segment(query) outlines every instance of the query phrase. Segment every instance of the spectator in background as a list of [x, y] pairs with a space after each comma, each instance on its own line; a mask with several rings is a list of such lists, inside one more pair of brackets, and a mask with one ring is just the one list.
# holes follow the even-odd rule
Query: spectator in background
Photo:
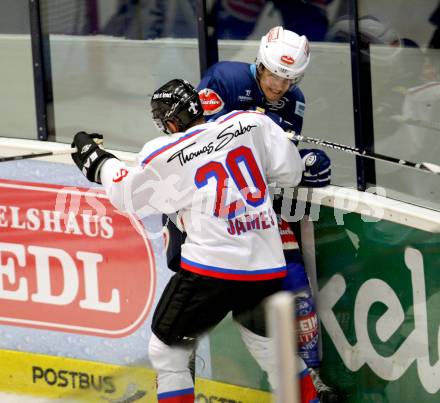
[[130, 39], [151, 39], [167, 37], [178, 38], [197, 38], [196, 8], [196, 0], [120, 0], [118, 6], [118, 10], [110, 19], [103, 28], [100, 33], [105, 35], [120, 36]]
[[439, 49], [440, 49], [440, 1], [439, 4], [432, 14], [429, 20], [436, 28], [431, 38], [429, 45], [430, 48]]
[[[412, 39], [401, 36], [392, 26], [371, 15], [360, 17], [358, 24], [359, 28], [361, 53], [365, 56], [363, 62], [370, 63], [373, 92], [373, 112], [375, 139], [375, 149], [379, 152], [414, 161], [424, 161], [439, 164], [439, 144], [437, 140], [440, 127], [439, 119], [440, 109], [440, 83], [438, 79], [438, 64], [432, 62], [430, 56], [433, 51], [423, 49]], [[439, 199], [437, 179], [431, 175], [424, 175], [423, 180], [413, 174], [402, 175], [401, 167], [387, 164], [380, 167], [379, 184], [404, 194], [413, 196], [425, 201]], [[340, 18], [328, 31], [327, 40], [331, 42], [349, 42], [353, 35], [350, 18], [346, 16]]]
[[271, 12], [278, 11], [281, 17], [283, 27], [288, 30], [291, 30], [300, 35], [304, 35], [311, 41], [323, 41], [328, 27], [328, 20], [326, 10], [326, 6], [334, 0], [330, 0], [260, 0], [250, 1], [221, 0], [215, 13], [217, 24], [218, 37], [222, 39], [245, 39], [251, 35], [255, 27], [258, 22], [265, 7], [272, 5], [273, 9]]
[[[379, 121], [390, 122], [390, 116], [400, 115], [403, 98], [409, 88], [417, 86], [429, 80], [422, 77], [426, 59], [416, 42], [409, 38], [401, 37], [397, 31], [390, 25], [371, 15], [366, 15], [358, 19], [361, 55], [366, 58], [360, 60], [365, 63], [370, 63], [373, 80], [372, 84], [375, 90], [374, 95], [374, 118]], [[334, 42], [349, 43], [354, 34], [351, 18], [347, 16], [339, 18], [329, 30], [326, 37], [327, 41]], [[402, 62], [402, 57], [407, 57], [406, 62]], [[408, 50], [402, 52], [403, 48]]]
[[[256, 25], [259, 21], [265, 8], [272, 6], [274, 11], [278, 11], [285, 28], [306, 36], [312, 41], [323, 41], [328, 27], [328, 20], [325, 7], [334, 0], [256, 0], [252, 1], [228, 0], [215, 0], [208, 3], [208, 17], [210, 21], [215, 21], [218, 39], [246, 39], [253, 32]], [[122, 36], [131, 39], [149, 39], [166, 37], [181, 38], [192, 38], [197, 37], [196, 6], [196, 0], [120, 0], [117, 11], [104, 26], [100, 33], [107, 35]]]

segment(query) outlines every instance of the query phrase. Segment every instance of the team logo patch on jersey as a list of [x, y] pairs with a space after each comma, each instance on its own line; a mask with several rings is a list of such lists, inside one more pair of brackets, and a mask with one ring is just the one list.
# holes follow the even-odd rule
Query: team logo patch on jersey
[[305, 108], [305, 104], [302, 102], [296, 101], [295, 110], [295, 114], [300, 115], [298, 116], [304, 117]]
[[113, 177], [113, 182], [117, 183], [123, 180], [128, 174], [129, 173], [127, 169], [123, 168], [121, 168], [115, 175], [114, 179]]
[[294, 64], [295, 60], [291, 57], [287, 55], [282, 55], [280, 59], [283, 63], [291, 65]]
[[266, 105], [267, 105], [269, 110], [276, 111], [277, 111], [284, 108], [286, 106], [286, 102], [289, 102], [287, 98], [286, 97], [282, 97], [281, 99], [275, 102], [267, 102], [266, 100]]
[[205, 115], [212, 115], [218, 112], [223, 109], [224, 103], [222, 99], [216, 92], [211, 89], [206, 88], [198, 92], [199, 96]]

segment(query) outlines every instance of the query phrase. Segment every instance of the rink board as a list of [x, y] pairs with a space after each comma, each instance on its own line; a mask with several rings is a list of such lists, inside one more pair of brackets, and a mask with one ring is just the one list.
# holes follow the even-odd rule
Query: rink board
[[[316, 299], [320, 324], [322, 348], [321, 376], [325, 383], [338, 388], [347, 403], [372, 402], [394, 402], [411, 403], [417, 401], [432, 403], [440, 401], [439, 335], [440, 331], [440, 220], [439, 212], [382, 197], [371, 193], [330, 186], [326, 188], [310, 190], [302, 189], [294, 194], [300, 201], [292, 212], [290, 202], [283, 203], [283, 216], [292, 220], [302, 217], [301, 226], [302, 250], [305, 263]], [[230, 383], [239, 376], [253, 387], [267, 387], [264, 376], [246, 352], [233, 325], [231, 320], [216, 328], [211, 335], [213, 377]]]
[[308, 219], [302, 221], [303, 255], [314, 287], [320, 319], [323, 363], [321, 374], [326, 383], [337, 386], [343, 394], [347, 403], [368, 402], [438, 402], [440, 398], [439, 336], [440, 304], [440, 216], [439, 212], [374, 195], [347, 189], [329, 187], [317, 192], [320, 209], [312, 208]]
[[[371, 401], [408, 403], [417, 401], [428, 403], [440, 401], [439, 331], [440, 325], [440, 237], [438, 213], [425, 210], [423, 215], [417, 218], [394, 211], [394, 221], [377, 220], [354, 213], [347, 213], [339, 224], [335, 215], [336, 209], [324, 207], [320, 209], [320, 219], [313, 223], [313, 239], [307, 239], [312, 246], [314, 262], [309, 260], [309, 268], [316, 268], [318, 309], [322, 333], [323, 359], [322, 375], [328, 384], [337, 385], [347, 398], [346, 403], [353, 403]], [[398, 223], [399, 218], [407, 219], [407, 224]], [[423, 221], [427, 227], [423, 229]]]
[[[0, 330], [1, 366], [0, 401], [6, 403], [42, 403], [49, 399], [60, 399], [64, 402], [91, 401], [122, 403], [134, 401], [155, 402], [155, 382], [148, 356], [148, 341], [150, 337], [152, 309], [172, 273], [165, 267], [161, 219], [154, 217], [143, 222], [145, 233], [127, 217], [121, 216], [111, 207], [103, 192], [85, 180], [71, 163], [69, 154], [53, 158], [8, 162], [0, 165], [0, 248], [2, 271]], [[270, 402], [270, 395], [238, 380], [226, 382], [212, 379], [209, 340], [202, 339], [197, 352], [196, 373], [197, 378], [196, 395], [199, 402]], [[54, 211], [72, 211], [77, 208], [77, 218], [84, 214], [100, 216], [99, 223], [112, 222], [112, 237], [107, 237], [109, 231], [100, 232], [104, 237], [86, 235], [81, 221], [69, 221], [72, 225], [68, 231], [64, 221], [59, 221], [61, 226], [54, 231], [37, 231], [37, 226], [44, 227], [44, 214], [52, 218], [45, 223], [54, 228]], [[3, 154], [10, 155], [43, 150], [49, 143], [4, 140]], [[95, 269], [89, 264], [89, 272], [98, 274], [95, 280], [85, 274], [85, 267], [78, 258], [77, 251], [103, 255]], [[44, 268], [36, 258], [35, 250], [47, 250], [51, 265], [48, 278], [50, 286], [45, 288], [40, 280], [46, 276]], [[93, 288], [98, 309], [82, 309], [81, 302]], [[111, 313], [103, 310], [112, 299], [112, 292], [119, 295], [119, 309]], [[121, 158], [132, 163], [132, 155], [118, 153]], [[44, 295], [47, 301], [34, 301], [36, 295]], [[51, 143], [53, 149], [61, 149], [66, 146]], [[137, 252], [126, 254], [127, 243], [131, 244], [130, 252]], [[69, 296], [70, 300], [60, 301], [61, 296]]]
[[[24, 395], [21, 401], [25, 402], [28, 395], [29, 401], [33, 398], [61, 399], [65, 402], [85, 402], [89, 403], [110, 402], [147, 402], [151, 403], [156, 401], [155, 374], [153, 370], [143, 367], [131, 367], [112, 365], [96, 362], [28, 353], [0, 350], [0, 390], [7, 393]], [[251, 389], [198, 378], [196, 382], [196, 401], [200, 403], [208, 402], [251, 403], [271, 403], [271, 394]], [[3, 397], [1, 402], [8, 403], [8, 397]]]
[[[322, 376], [327, 383], [340, 387], [350, 403], [365, 401], [437, 402], [439, 398], [440, 374], [438, 367], [438, 336], [440, 312], [440, 276], [438, 272], [440, 251], [440, 213], [373, 194], [334, 186], [322, 189], [300, 190], [294, 196], [311, 207], [298, 212], [283, 211], [284, 216], [301, 219], [303, 254], [317, 298], [322, 330], [323, 358]], [[150, 332], [151, 311], [145, 316], [140, 309], [133, 311], [121, 309], [119, 315], [121, 325], [128, 318], [140, 318], [142, 323], [130, 333], [122, 332], [118, 338], [109, 335], [109, 321], [98, 321], [105, 333], [97, 334], [97, 329], [79, 332], [69, 327], [56, 327], [52, 315], [46, 315], [46, 324], [37, 326], [22, 316], [13, 325], [9, 316], [0, 326], [0, 348], [8, 350], [2, 356], [0, 391], [24, 395], [22, 400], [0, 400], [6, 403], [25, 402], [24, 396], [47, 398], [70, 401], [107, 401], [118, 403], [137, 401], [154, 402], [154, 374], [149, 368], [147, 349]], [[41, 205], [41, 192], [51, 193], [50, 189], [82, 193], [85, 199], [85, 194], [97, 194], [69, 162], [66, 156], [63, 164], [40, 161], [21, 161], [1, 164], [2, 189], [0, 205], [9, 205], [10, 237], [5, 234], [2, 243], [11, 243], [42, 247], [51, 240], [47, 233], [42, 237], [34, 230], [36, 209], [47, 211], [55, 207], [56, 199]], [[197, 354], [196, 369], [199, 379], [196, 390], [199, 402], [269, 402], [270, 394], [256, 390], [267, 390], [267, 381], [245, 349], [232, 326], [222, 324], [211, 334], [207, 348]], [[169, 279], [170, 271], [165, 268], [162, 239], [154, 236], [150, 245], [155, 257], [156, 277], [155, 302]], [[112, 288], [124, 293], [124, 282], [99, 276], [100, 303], [108, 303]], [[32, 264], [22, 268], [15, 258], [16, 279], [9, 278], [9, 291], [18, 295], [18, 273], [32, 285], [30, 276], [36, 271]], [[72, 316], [84, 295], [85, 286], [78, 289], [77, 297], [63, 308], [67, 320], [82, 320], [81, 315]], [[105, 243], [90, 242], [90, 237], [79, 237], [79, 250], [102, 247], [93, 251], [107, 256]], [[49, 244], [54, 248], [65, 248], [71, 258], [75, 259], [73, 251], [68, 252], [75, 237], [74, 231], [63, 235], [65, 242]], [[28, 237], [21, 237], [23, 220], [17, 215], [19, 211], [28, 212]], [[64, 289], [54, 276], [54, 291], [52, 295], [46, 289], [46, 297], [56, 298]], [[15, 301], [16, 306], [23, 305], [20, 314], [44, 315], [44, 311], [23, 309], [27, 301]], [[144, 225], [158, 234], [162, 224], [150, 220]], [[38, 193], [39, 197], [23, 197], [27, 191]], [[32, 291], [40, 296], [45, 293], [37, 288]], [[11, 315], [19, 311], [10, 309], [3, 313]], [[139, 294], [139, 307], [146, 304]], [[114, 213], [107, 208], [103, 216]], [[106, 262], [117, 258], [109, 254]], [[82, 268], [77, 264], [78, 279]], [[125, 248], [123, 241], [120, 245], [122, 254]], [[246, 389], [231, 384], [246, 385]]]

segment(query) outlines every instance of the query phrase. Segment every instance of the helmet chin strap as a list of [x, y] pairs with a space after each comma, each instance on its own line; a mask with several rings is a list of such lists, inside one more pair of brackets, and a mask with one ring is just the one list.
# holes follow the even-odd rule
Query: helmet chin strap
[[264, 70], [265, 66], [260, 62], [260, 63], [256, 65], [256, 72], [255, 76], [257, 84], [261, 92], [266, 100], [267, 100], [266, 95], [265, 95], [260, 83], [260, 76], [263, 68]]
[[165, 123], [167, 131], [167, 134], [173, 134], [182, 130], [178, 123], [173, 120], [167, 120]]

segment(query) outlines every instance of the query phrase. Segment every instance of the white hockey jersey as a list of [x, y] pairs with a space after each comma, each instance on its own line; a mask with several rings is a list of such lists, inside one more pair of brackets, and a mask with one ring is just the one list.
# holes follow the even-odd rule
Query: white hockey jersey
[[304, 166], [296, 147], [285, 135], [283, 131], [264, 114], [250, 111], [234, 111], [212, 122], [192, 127], [185, 132], [157, 138], [145, 144], [138, 156], [139, 167], [129, 168], [116, 158], [106, 161], [101, 171], [102, 182], [111, 201], [119, 210], [134, 213], [140, 218], [150, 214], [179, 212], [179, 218], [187, 234], [182, 250], [181, 265], [183, 269], [204, 275], [218, 278], [247, 281], [264, 280], [285, 276], [286, 270], [276, 216], [273, 210], [268, 188], [269, 183], [284, 187], [294, 187], [300, 182]]

